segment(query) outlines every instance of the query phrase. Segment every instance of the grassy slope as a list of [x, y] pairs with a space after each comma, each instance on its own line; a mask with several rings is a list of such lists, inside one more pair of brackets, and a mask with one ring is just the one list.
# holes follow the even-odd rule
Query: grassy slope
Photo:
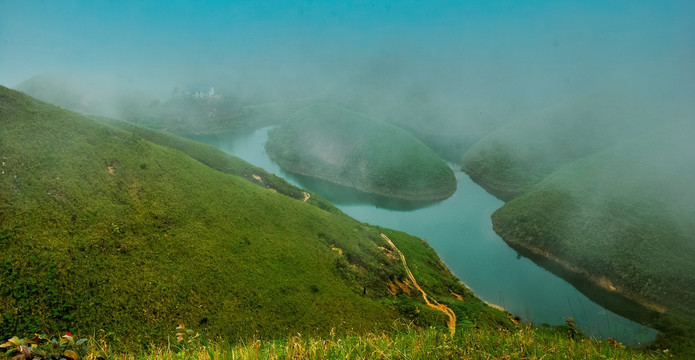
[[695, 335], [695, 264], [692, 260], [695, 256], [695, 199], [688, 189], [695, 180], [695, 168], [689, 155], [694, 151], [687, 138], [679, 139], [670, 133], [646, 136], [609, 148], [564, 167], [523, 195], [509, 202], [493, 214], [494, 228], [509, 244], [518, 249], [538, 248], [561, 260], [586, 277], [608, 279], [618, 292], [636, 300], [666, 309], [666, 313], [652, 323], [673, 338], [666, 341], [677, 342], [693, 351], [695, 347], [691, 340], [682, 340]]
[[[395, 318], [404, 316], [422, 325], [443, 324], [443, 320], [416, 297], [390, 296], [387, 283], [406, 276], [399, 262], [388, 258], [378, 246], [385, 246], [377, 228], [367, 226], [334, 211], [327, 211], [295, 199], [297, 190], [272, 179], [278, 190], [261, 187], [243, 178], [218, 171], [238, 172], [242, 177], [259, 170], [207, 147], [120, 124], [131, 131], [103, 124], [38, 101], [6, 88], [0, 88], [0, 156], [3, 162], [0, 178], [0, 322], [1, 336], [63, 330], [86, 333], [102, 329], [126, 342], [160, 340], [177, 324], [184, 323], [227, 338], [252, 336], [273, 337], [297, 332], [324, 333], [334, 327], [339, 331], [389, 328]], [[511, 326], [505, 315], [480, 303], [441, 265], [435, 252], [421, 241], [402, 233], [388, 232], [395, 244], [409, 248], [415, 275], [424, 274], [421, 285], [440, 301], [454, 303], [461, 319], [477, 320], [479, 326]], [[467, 296], [463, 302], [454, 300], [448, 289]], [[342, 256], [331, 247], [343, 249]], [[333, 210], [319, 201], [316, 205]]]
[[[210, 145], [171, 135], [130, 123], [102, 117], [93, 117], [94, 119], [135, 134], [153, 143], [178, 150], [212, 168], [222, 172], [239, 176], [249, 181], [296, 199], [304, 199], [304, 193], [309, 191], [299, 189], [291, 185], [281, 178], [262, 169], [224, 152]], [[307, 202], [327, 211], [337, 213], [341, 211], [317, 194], [308, 192], [312, 195]]]
[[434, 200], [446, 198], [455, 191], [456, 185], [453, 172], [436, 154], [408, 133], [394, 126], [330, 104], [317, 104], [298, 112], [287, 122], [270, 132], [266, 148], [270, 156], [288, 171], [316, 177], [370, 193], [408, 200]]

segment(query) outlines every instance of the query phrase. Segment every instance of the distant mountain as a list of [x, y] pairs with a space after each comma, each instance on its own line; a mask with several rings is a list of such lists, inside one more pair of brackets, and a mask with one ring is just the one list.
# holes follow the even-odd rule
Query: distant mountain
[[442, 159], [408, 132], [395, 126], [330, 103], [317, 103], [297, 112], [286, 122], [270, 131], [266, 149], [271, 158], [288, 172], [310, 176], [353, 188], [365, 192], [398, 199], [420, 201], [431, 201], [445, 199], [455, 192], [456, 184], [453, 172]]
[[0, 337], [67, 330], [84, 334], [103, 333], [118, 343], [141, 344], [149, 340], [162, 341], [180, 324], [226, 338], [277, 337], [300, 332], [306, 334], [389, 329], [397, 318], [425, 326], [445, 326], [446, 315], [425, 305], [403, 265], [380, 233], [385, 233], [403, 251], [420, 286], [439, 302], [450, 306], [462, 324], [511, 328], [507, 314], [484, 305], [446, 269], [432, 249], [419, 239], [394, 231], [368, 226], [346, 216], [314, 194], [303, 192], [251, 165], [205, 145], [115, 121], [101, 122], [36, 100], [18, 92], [0, 87], [0, 156], [2, 160], [0, 182]]

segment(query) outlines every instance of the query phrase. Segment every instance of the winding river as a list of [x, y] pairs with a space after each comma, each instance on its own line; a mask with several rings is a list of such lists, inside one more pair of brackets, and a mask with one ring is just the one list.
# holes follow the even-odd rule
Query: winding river
[[476, 295], [489, 303], [501, 306], [511, 313], [536, 324], [563, 324], [566, 318], [573, 317], [579, 328], [587, 335], [604, 338], [612, 337], [626, 344], [636, 345], [650, 342], [656, 336], [657, 331], [622, 317], [596, 304], [564, 280], [516, 253], [493, 231], [490, 216], [493, 211], [502, 206], [503, 202], [489, 194], [476, 184], [463, 171], [455, 171], [458, 187], [456, 193], [444, 201], [417, 208], [409, 207], [379, 199], [368, 199], [356, 195], [351, 191], [292, 176], [281, 170], [266, 154], [264, 148], [269, 128], [263, 128], [246, 135], [201, 137], [196, 139], [210, 144], [279, 176], [293, 184], [319, 193], [331, 201], [345, 213], [361, 221], [407, 232], [426, 240], [455, 275], [474, 291]]

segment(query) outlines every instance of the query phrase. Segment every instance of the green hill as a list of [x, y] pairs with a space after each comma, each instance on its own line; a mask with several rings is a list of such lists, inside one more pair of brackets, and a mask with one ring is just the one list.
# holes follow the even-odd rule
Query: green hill
[[690, 189], [695, 180], [695, 165], [691, 158], [693, 148], [687, 134], [672, 130], [640, 137], [608, 148], [563, 167], [517, 198], [507, 203], [492, 215], [495, 230], [514, 248], [560, 274], [579, 286], [588, 281], [590, 285], [585, 291], [593, 286], [606, 291], [594, 299], [617, 312], [631, 311], [621, 303], [611, 303], [611, 294], [618, 294], [652, 311], [648, 313], [637, 311], [624, 315], [650, 323], [664, 332], [670, 345], [674, 343], [695, 350], [692, 338], [695, 332], [695, 262], [695, 193]]
[[316, 104], [294, 114], [287, 122], [270, 131], [266, 149], [271, 158], [287, 171], [318, 178], [357, 189], [364, 192], [403, 200], [426, 201], [440, 200], [448, 197], [456, 190], [456, 184], [453, 172], [434, 152], [404, 130], [389, 124], [331, 104]]
[[[334, 327], [338, 332], [389, 329], [395, 319], [405, 319], [421, 326], [445, 326], [445, 315], [426, 306], [411, 284], [399, 259], [391, 253], [380, 233], [386, 233], [408, 258], [410, 268], [431, 297], [453, 309], [461, 324], [472, 323], [482, 327], [512, 327], [507, 315], [483, 304], [449, 273], [432, 249], [420, 240], [402, 233], [365, 225], [347, 217], [314, 194], [306, 203], [303, 192], [260, 170], [210, 147], [119, 122], [101, 122], [49, 105], [0, 86], [0, 156], [2, 160], [0, 182], [0, 337], [46, 332], [67, 331], [84, 334], [102, 333], [125, 344], [160, 342], [180, 323], [229, 339], [258, 337], [272, 338], [300, 332], [304, 334], [328, 334]], [[451, 291], [464, 296], [460, 301]]]

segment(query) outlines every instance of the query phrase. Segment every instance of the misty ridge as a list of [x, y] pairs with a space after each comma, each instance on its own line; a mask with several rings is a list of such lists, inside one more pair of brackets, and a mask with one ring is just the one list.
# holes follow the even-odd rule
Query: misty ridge
[[[556, 89], [541, 91], [521, 82], [524, 69], [517, 69], [501, 82], [480, 68], [481, 64], [432, 64], [426, 68], [407, 57], [392, 56], [385, 59], [346, 63], [339, 71], [334, 63], [317, 66], [316, 74], [327, 67], [334, 71], [313, 76], [313, 81], [305, 82], [297, 75], [296, 83], [267, 85], [268, 79], [240, 79], [224, 72], [206, 78], [212, 81], [188, 81], [216, 89], [219, 99], [186, 99], [185, 103], [175, 104], [190, 87], [184, 79], [171, 87], [168, 94], [161, 95], [121, 84], [107, 76], [86, 76], [82, 74], [42, 74], [18, 84], [16, 88], [43, 100], [80, 112], [101, 115], [161, 128], [170, 128], [172, 123], [180, 122], [179, 134], [186, 135], [189, 127], [204, 129], [209, 132], [231, 130], [220, 123], [216, 131], [213, 122], [232, 122], [260, 113], [268, 117], [267, 124], [279, 124], [295, 112], [315, 102], [332, 102], [363, 114], [395, 124], [413, 133], [450, 161], [459, 162], [468, 148], [483, 138], [514, 148], [521, 166], [546, 168], [535, 175], [541, 177], [568, 161], [638, 136], [654, 134], [666, 144], [681, 142], [687, 145], [695, 127], [692, 120], [695, 109], [692, 100], [695, 92], [692, 72], [669, 63], [647, 66], [621, 68], [622, 74], [581, 73], [575, 77], [585, 79], [583, 85], [576, 86], [554, 78], [552, 72], [536, 79], [541, 85], [555, 81]], [[644, 158], [651, 150], [645, 146], [642, 153], [633, 154], [635, 160]], [[268, 74], [261, 67], [251, 73]], [[681, 154], [687, 161], [690, 155], [687, 151]]]

